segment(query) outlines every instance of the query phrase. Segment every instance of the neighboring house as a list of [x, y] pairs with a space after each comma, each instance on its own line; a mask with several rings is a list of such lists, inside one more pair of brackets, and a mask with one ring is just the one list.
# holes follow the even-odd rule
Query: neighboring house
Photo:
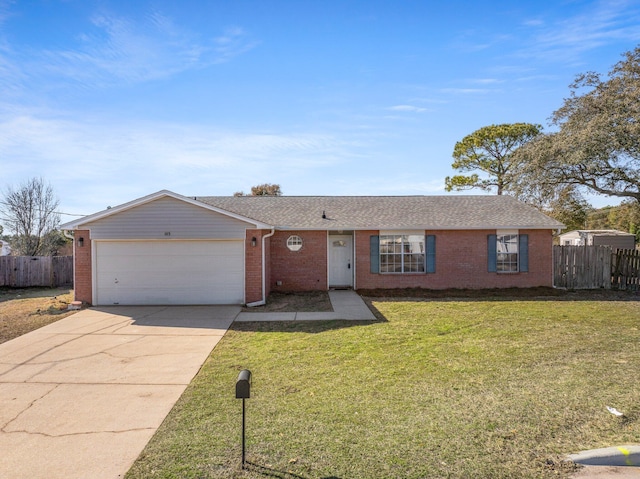
[[0, 256], [9, 256], [11, 253], [11, 249], [8, 242], [3, 242], [5, 241], [0, 240]]
[[127, 304], [260, 304], [271, 291], [326, 290], [333, 287], [363, 289], [415, 287], [433, 289], [461, 288], [552, 287], [552, 235], [565, 226], [509, 196], [303, 197], [186, 197], [164, 190], [133, 201], [62, 225], [63, 230], [74, 230], [75, 299], [96, 305]]
[[635, 235], [615, 230], [575, 230], [559, 235], [559, 239], [560, 245], [586, 246], [595, 245], [605, 245], [610, 246], [615, 249], [631, 249], [635, 248]]

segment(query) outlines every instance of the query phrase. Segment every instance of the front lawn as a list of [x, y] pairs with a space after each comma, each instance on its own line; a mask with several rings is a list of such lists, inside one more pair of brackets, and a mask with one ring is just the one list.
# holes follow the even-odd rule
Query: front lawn
[[[640, 442], [640, 301], [503, 301], [494, 299], [471, 301], [373, 301], [386, 322], [353, 322], [236, 323], [216, 349], [126, 477], [133, 478], [367, 478], [567, 478], [574, 469], [561, 460], [566, 454], [592, 448]], [[246, 367], [253, 372], [252, 398], [247, 401], [247, 470], [241, 471], [241, 401], [234, 398], [237, 373]], [[607, 412], [608, 405], [626, 413], [621, 419]]]
[[73, 299], [73, 291], [67, 288], [34, 288], [0, 288], [0, 344], [61, 319], [75, 312], [67, 310], [68, 305]]

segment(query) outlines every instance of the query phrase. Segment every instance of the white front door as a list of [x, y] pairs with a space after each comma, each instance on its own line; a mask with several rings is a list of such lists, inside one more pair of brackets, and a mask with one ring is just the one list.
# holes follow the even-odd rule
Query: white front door
[[353, 273], [354, 269], [353, 260], [353, 237], [350, 235], [328, 235], [329, 262], [329, 287], [349, 287], [353, 286]]

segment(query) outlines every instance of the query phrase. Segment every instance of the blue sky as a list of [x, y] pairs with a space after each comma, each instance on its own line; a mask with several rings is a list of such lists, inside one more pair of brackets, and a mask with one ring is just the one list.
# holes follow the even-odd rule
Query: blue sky
[[[548, 118], [562, 103], [576, 74], [587, 71], [605, 72], [640, 43], [640, 1], [525, 1], [329, 0], [127, 1], [105, 0], [0, 0], [0, 189], [40, 175], [54, 187], [64, 213], [89, 214], [165, 188], [186, 195], [230, 195], [261, 183], [279, 183], [285, 195], [381, 195], [444, 194], [444, 177], [454, 174], [451, 155], [455, 142], [483, 125], [529, 121], [548, 127]], [[618, 204], [619, 200], [599, 197], [592, 200], [594, 205]]]

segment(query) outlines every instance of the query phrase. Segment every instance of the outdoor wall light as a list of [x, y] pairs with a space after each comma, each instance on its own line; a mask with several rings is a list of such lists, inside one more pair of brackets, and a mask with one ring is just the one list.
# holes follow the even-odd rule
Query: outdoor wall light
[[78, 245], [81, 247], [85, 246], [84, 245], [84, 239], [83, 237], [79, 237], [78, 240]]
[[254, 247], [257, 245], [257, 238], [255, 237], [253, 237], [251, 241], [251, 246]]

